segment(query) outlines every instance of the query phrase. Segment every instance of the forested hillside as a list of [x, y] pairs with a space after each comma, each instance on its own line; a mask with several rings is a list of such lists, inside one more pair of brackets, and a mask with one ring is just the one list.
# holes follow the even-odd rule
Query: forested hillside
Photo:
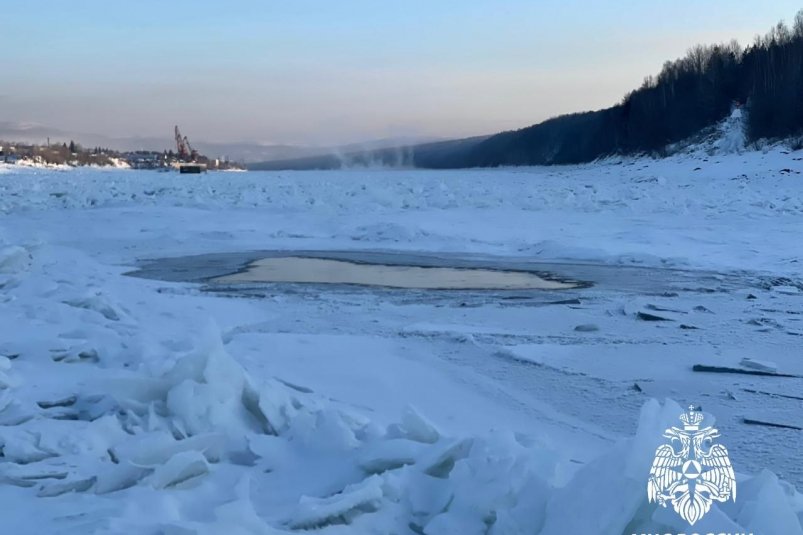
[[[747, 140], [763, 138], [783, 138], [803, 134], [803, 10], [797, 14], [791, 29], [782, 22], [746, 49], [733, 42], [725, 45], [695, 46], [684, 58], [665, 64], [659, 75], [647, 78], [641, 87], [625, 96], [622, 102], [608, 109], [558, 117], [521, 130], [498, 134], [477, 145], [460, 165], [478, 166], [579, 163], [610, 154], [661, 151], [669, 144], [686, 138], [726, 117], [734, 105], [744, 106], [747, 111]], [[445, 159], [440, 164], [451, 167], [458, 162]]]
[[307, 168], [335, 168], [352, 165], [412, 165], [425, 168], [450, 168], [510, 165], [540, 165], [582, 163], [612, 154], [661, 153], [668, 145], [690, 137], [728, 116], [733, 106], [742, 106], [747, 112], [747, 140], [752, 141], [762, 138], [786, 138], [803, 134], [803, 10], [797, 14], [791, 28], [782, 22], [745, 49], [736, 42], [710, 46], [694, 46], [684, 58], [665, 63], [660, 73], [646, 78], [642, 86], [626, 95], [620, 103], [607, 109], [561, 116], [521, 130], [506, 132], [487, 137], [429, 144], [335, 157], [331, 156], [254, 165], [254, 169]]

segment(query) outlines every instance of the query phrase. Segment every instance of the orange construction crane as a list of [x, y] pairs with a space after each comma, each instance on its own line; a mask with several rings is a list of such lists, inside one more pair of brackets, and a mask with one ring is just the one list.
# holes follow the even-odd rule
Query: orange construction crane
[[178, 156], [181, 161], [192, 162], [197, 159], [198, 153], [195, 149], [192, 148], [187, 137], [186, 136], [182, 136], [178, 126], [176, 125], [174, 130]]

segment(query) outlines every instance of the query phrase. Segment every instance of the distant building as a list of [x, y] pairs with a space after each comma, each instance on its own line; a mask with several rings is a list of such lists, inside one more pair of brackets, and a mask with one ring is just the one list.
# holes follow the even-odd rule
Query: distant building
[[164, 153], [147, 151], [138, 151], [124, 154], [125, 159], [131, 168], [136, 169], [156, 169], [166, 167], [167, 165], [166, 159]]
[[16, 154], [16, 150], [14, 146], [0, 146], [0, 161], [7, 163], [15, 163], [19, 160]]

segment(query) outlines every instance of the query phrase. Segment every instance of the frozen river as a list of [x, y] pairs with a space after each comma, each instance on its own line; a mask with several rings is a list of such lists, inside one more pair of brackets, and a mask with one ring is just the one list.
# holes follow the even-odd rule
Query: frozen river
[[[773, 149], [736, 155], [682, 155], [663, 160], [633, 159], [570, 167], [451, 171], [377, 170], [295, 173], [214, 173], [191, 177], [161, 173], [97, 170], [62, 171], [0, 167], [0, 474], [8, 532], [36, 533], [234, 532], [246, 523], [254, 533], [319, 532], [438, 533], [441, 526], [461, 526], [456, 532], [532, 533], [535, 514], [542, 535], [572, 532], [674, 532], [678, 529], [647, 502], [645, 487], [650, 464], [666, 426], [677, 425], [681, 407], [698, 406], [717, 427], [740, 479], [738, 500], [720, 511], [744, 532], [789, 535], [803, 513], [790, 483], [803, 488], [801, 433], [803, 309], [803, 213], [797, 156]], [[591, 496], [582, 515], [576, 514], [577, 496]]]
[[[803, 375], [803, 366], [793, 348], [801, 326], [793, 316], [787, 333], [750, 324], [756, 311], [788, 321], [799, 299], [797, 293], [767, 292], [778, 280], [758, 273], [628, 266], [593, 263], [551, 263], [532, 258], [473, 254], [344, 250], [338, 251], [258, 251], [186, 256], [145, 261], [132, 275], [170, 281], [196, 282], [216, 296], [277, 300], [283, 303], [282, 318], [270, 327], [261, 324], [251, 338], [271, 333], [348, 334], [359, 349], [358, 337], [383, 338], [391, 347], [416, 340], [453, 375], [467, 382], [481, 382], [489, 397], [551, 421], [570, 434], [580, 430], [605, 441], [634, 432], [632, 415], [647, 398], [666, 396], [693, 402], [716, 414], [732, 445], [732, 457], [742, 466], [754, 471], [771, 456], [778, 472], [798, 484], [803, 483], [803, 451], [781, 447], [798, 436], [803, 423], [799, 413], [803, 379], [732, 373], [692, 372], [694, 364], [739, 369], [741, 358], [770, 357], [765, 352], [786, 344], [788, 349], [771, 357], [782, 360], [785, 373]], [[333, 264], [323, 264], [313, 281], [296, 263], [307, 261], [338, 262], [352, 266], [382, 268], [377, 271], [352, 270], [344, 282], [342, 273], [325, 273]], [[420, 270], [432, 280], [414, 277], [415, 288], [396, 288], [375, 278], [398, 275], [388, 268]], [[444, 272], [461, 286], [466, 271], [482, 272], [486, 284], [483, 288], [444, 287]], [[505, 288], [505, 274], [537, 275], [536, 285]], [[278, 276], [263, 269], [267, 260], [293, 259], [292, 267]], [[353, 277], [367, 273], [368, 283]], [[753, 349], [763, 337], [762, 352]], [[541, 280], [554, 281], [557, 285], [543, 286]], [[291, 380], [304, 382], [303, 372]], [[745, 420], [767, 423], [756, 427]], [[732, 328], [742, 323], [742, 334]]]

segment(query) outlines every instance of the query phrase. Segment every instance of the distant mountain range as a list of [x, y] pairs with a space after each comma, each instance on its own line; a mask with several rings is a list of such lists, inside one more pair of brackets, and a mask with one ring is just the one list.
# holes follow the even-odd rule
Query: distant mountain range
[[470, 138], [414, 144], [415, 143], [397, 144], [387, 147], [368, 148], [364, 146], [304, 157], [251, 163], [246, 166], [250, 170], [326, 170], [359, 167], [393, 167], [448, 168], [463, 167], [465, 162], [469, 161], [473, 152], [491, 136], [480, 136]]
[[[432, 137], [400, 137], [373, 140], [362, 143], [354, 143], [332, 146], [306, 146], [283, 144], [269, 145], [250, 142], [208, 142], [190, 139], [194, 148], [210, 158], [222, 158], [245, 163], [295, 159], [326, 154], [346, 154], [354, 152], [370, 151], [434, 141]], [[175, 143], [172, 137], [138, 137], [118, 138], [91, 133], [70, 131], [34, 123], [0, 121], [0, 140], [12, 142], [43, 144], [49, 139], [53, 143], [69, 143], [70, 139], [85, 147], [93, 147], [97, 146], [122, 151], [148, 150], [153, 151], [175, 150]]]

